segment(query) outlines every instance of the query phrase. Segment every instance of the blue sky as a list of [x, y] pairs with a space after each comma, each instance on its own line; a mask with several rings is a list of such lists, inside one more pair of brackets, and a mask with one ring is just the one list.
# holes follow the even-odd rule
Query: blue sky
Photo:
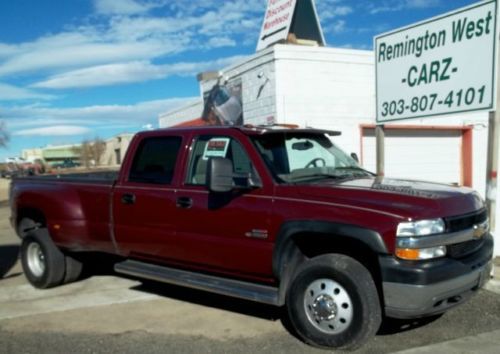
[[[9, 156], [19, 156], [23, 148], [42, 147], [48, 144], [76, 143], [96, 137], [107, 138], [122, 132], [136, 132], [150, 124], [156, 127], [159, 113], [173, 109], [199, 95], [199, 87], [195, 77], [198, 72], [223, 68], [254, 53], [267, 1], [261, 0], [1, 0], [0, 5], [0, 120], [6, 124], [10, 139], [7, 149], [0, 149], [0, 161]], [[476, 2], [464, 0], [316, 0], [319, 16], [328, 46], [364, 49], [371, 49], [374, 35], [387, 31]]]

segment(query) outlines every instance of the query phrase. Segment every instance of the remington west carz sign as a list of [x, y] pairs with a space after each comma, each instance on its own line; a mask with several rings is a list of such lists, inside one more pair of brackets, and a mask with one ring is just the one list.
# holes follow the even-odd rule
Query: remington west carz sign
[[487, 1], [441, 16], [381, 35], [375, 38], [376, 83], [377, 97], [377, 122], [437, 115], [494, 108], [494, 87], [496, 28], [496, 1]]

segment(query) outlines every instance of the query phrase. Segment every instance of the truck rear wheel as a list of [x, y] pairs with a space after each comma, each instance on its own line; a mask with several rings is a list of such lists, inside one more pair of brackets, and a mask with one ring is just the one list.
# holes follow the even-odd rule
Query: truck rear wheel
[[24, 272], [27, 279], [34, 287], [44, 289], [76, 281], [81, 275], [83, 268], [82, 262], [68, 255], [63, 254], [53, 242], [50, 237], [46, 228], [39, 228], [28, 233], [24, 236], [21, 248], [21, 259]]
[[63, 282], [66, 268], [64, 255], [51, 240], [47, 230], [43, 228], [34, 231], [26, 235], [23, 239], [21, 250], [21, 260], [24, 272], [27, 279], [34, 287], [42, 289], [53, 287], [59, 285]]
[[362, 264], [350, 257], [339, 254], [328, 254], [313, 258], [303, 263], [297, 270], [287, 295], [287, 310], [292, 324], [300, 337], [307, 343], [318, 347], [329, 348], [338, 348], [351, 350], [357, 348], [376, 334], [381, 322], [381, 310], [377, 290], [370, 273]]

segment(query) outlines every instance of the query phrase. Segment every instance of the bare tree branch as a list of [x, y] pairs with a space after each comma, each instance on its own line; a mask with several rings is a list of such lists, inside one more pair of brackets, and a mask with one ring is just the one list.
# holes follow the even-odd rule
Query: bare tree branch
[[0, 147], [4, 147], [3, 148], [7, 147], [7, 143], [9, 142], [10, 138], [10, 137], [7, 131], [6, 125], [4, 121], [1, 121], [0, 124]]

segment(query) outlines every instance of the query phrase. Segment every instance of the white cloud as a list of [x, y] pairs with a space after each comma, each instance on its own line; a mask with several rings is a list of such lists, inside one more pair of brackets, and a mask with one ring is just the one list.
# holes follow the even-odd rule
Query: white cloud
[[66, 136], [84, 135], [91, 131], [89, 128], [81, 126], [63, 125], [56, 125], [56, 126], [28, 129], [20, 130], [13, 133], [13, 136]]
[[[59, 38], [58, 43], [54, 45], [49, 45], [45, 46], [44, 40], [41, 40], [24, 50], [22, 54], [15, 55], [0, 65], [0, 76], [51, 70], [59, 70], [68, 68], [127, 60], [142, 59], [159, 56], [168, 53], [176, 52], [179, 48], [174, 43], [170, 44], [153, 40], [140, 42], [102, 43], [87, 41], [75, 43], [69, 35], [67, 39]], [[51, 38], [51, 40], [56, 40], [56, 38]]]
[[181, 62], [168, 65], [155, 65], [145, 61], [139, 61], [90, 67], [88, 68], [71, 71], [50, 77], [46, 80], [41, 82], [35, 83], [33, 87], [56, 89], [76, 88], [102, 86], [140, 82], [161, 79], [174, 75], [183, 76], [191, 76], [203, 71], [216, 70], [243, 60], [245, 56], [234, 56], [213, 61], [201, 62]]
[[322, 21], [327, 21], [337, 17], [344, 16], [351, 14], [353, 12], [353, 8], [349, 6], [335, 6], [326, 8], [319, 12], [319, 16]]
[[163, 5], [157, 3], [144, 1], [124, 0], [94, 0], [95, 9], [98, 14], [109, 15], [126, 15], [146, 13], [153, 8]]
[[152, 123], [156, 123], [160, 113], [163, 113], [193, 101], [197, 97], [190, 97], [188, 98], [173, 98], [158, 100], [140, 102], [136, 104], [126, 105], [100, 105], [81, 107], [58, 108], [54, 107], [34, 105], [30, 106], [0, 107], [2, 114], [2, 119], [8, 123], [10, 131], [15, 135], [19, 135], [19, 132], [24, 132], [43, 127], [64, 126], [82, 126], [92, 129], [99, 129], [104, 127], [119, 126], [128, 131], [137, 131], [145, 124]]
[[335, 34], [343, 32], [346, 30], [346, 21], [344, 20], [336, 20], [330, 25], [325, 28], [325, 32], [328, 33], [335, 33]]
[[405, 1], [397, 0], [391, 0], [389, 1], [383, 1], [377, 5], [369, 4], [368, 7], [370, 14], [376, 14], [386, 12], [392, 12], [405, 10], [412, 9], [422, 9], [439, 6], [442, 0], [403, 0]]
[[426, 8], [438, 6], [440, 4], [441, 0], [406, 0], [406, 4], [408, 8]]
[[35, 91], [10, 85], [8, 84], [0, 83], [0, 101], [28, 100], [31, 99], [45, 100], [54, 99], [55, 97], [51, 95], [42, 94]]
[[210, 39], [208, 43], [209, 47], [213, 48], [226, 47], [232, 47], [236, 46], [236, 42], [232, 39], [226, 36], [222, 37], [214, 37]]
[[[93, 66], [115, 64], [134, 61], [149, 61], [168, 58], [168, 56], [188, 51], [205, 50], [226, 46], [234, 46], [238, 43], [251, 43], [256, 41], [265, 7], [263, 0], [257, 3], [244, 0], [234, 0], [230, 2], [224, 2], [209, 0], [203, 2], [178, 0], [121, 1], [111, 0], [95, 0], [96, 12], [105, 16], [82, 19], [83, 25], [71, 27], [60, 33], [45, 35], [33, 41], [16, 44], [0, 43], [0, 77], [27, 75], [33, 73], [40, 75], [55, 75], [71, 69], [77, 70]], [[148, 9], [164, 6], [163, 16], [154, 16], [149, 13]]]
[[126, 63], [112, 64], [92, 67], [71, 71], [58, 75], [53, 76], [44, 81], [31, 85], [34, 87], [49, 88], [53, 89], [76, 88], [102, 86], [152, 80], [165, 77], [165, 71], [162, 67], [153, 65], [148, 62], [130, 62]]

